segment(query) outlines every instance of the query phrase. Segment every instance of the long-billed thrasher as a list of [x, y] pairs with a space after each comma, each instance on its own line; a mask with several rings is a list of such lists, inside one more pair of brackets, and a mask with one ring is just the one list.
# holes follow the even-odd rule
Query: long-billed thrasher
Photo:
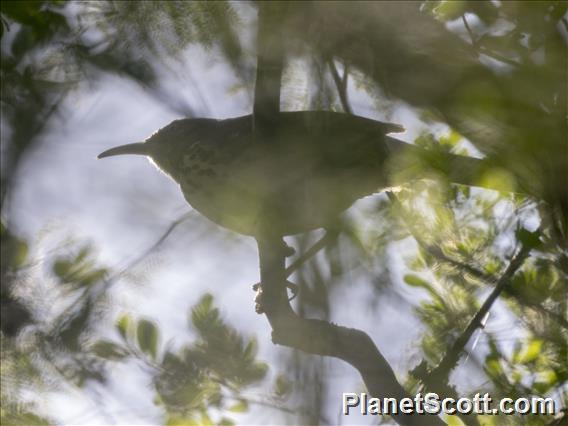
[[252, 115], [222, 120], [197, 118], [177, 120], [159, 130], [143, 142], [115, 147], [100, 154], [99, 158], [125, 154], [146, 155], [164, 172], [179, 184], [186, 200], [195, 209], [217, 224], [242, 234], [257, 236], [268, 228], [273, 235], [283, 236], [295, 234], [326, 226], [358, 199], [389, 187], [437, 173], [456, 183], [475, 185], [484, 166], [481, 160], [428, 150], [393, 139], [385, 134], [404, 130], [400, 126], [345, 114], [330, 112], [301, 111], [297, 112], [281, 112], [270, 133], [270, 140], [260, 140], [253, 131]]

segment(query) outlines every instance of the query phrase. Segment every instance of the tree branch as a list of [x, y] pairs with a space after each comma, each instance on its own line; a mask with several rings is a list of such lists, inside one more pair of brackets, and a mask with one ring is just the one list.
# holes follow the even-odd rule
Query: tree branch
[[340, 77], [334, 62], [333, 58], [329, 58], [328, 62], [333, 79], [336, 85], [341, 104], [345, 112], [349, 114], [353, 114], [348, 98], [347, 86], [348, 78], [348, 69], [346, 65], [344, 68], [344, 73], [343, 78]]
[[286, 6], [282, 3], [258, 2], [257, 65], [253, 112], [253, 118], [254, 134], [261, 137], [264, 142], [268, 142], [278, 117], [280, 109], [280, 90], [283, 62], [283, 50], [281, 33], [282, 29], [278, 24], [279, 14], [283, 12]]
[[[350, 364], [359, 371], [370, 394], [376, 397], [390, 397], [400, 399], [409, 397], [402, 385], [398, 382], [392, 369], [368, 335], [360, 330], [343, 327], [320, 320], [302, 318], [295, 314], [287, 299], [284, 283], [286, 274], [284, 264], [284, 256], [281, 248], [283, 241], [278, 238], [263, 237], [258, 239], [261, 282], [260, 302], [273, 330], [272, 339], [274, 343], [298, 349], [311, 354], [334, 357], [342, 360]], [[393, 416], [394, 420], [401, 425], [422, 425], [426, 424], [443, 425], [444, 423], [437, 417], [425, 417], [417, 414], [409, 415], [398, 414]]]

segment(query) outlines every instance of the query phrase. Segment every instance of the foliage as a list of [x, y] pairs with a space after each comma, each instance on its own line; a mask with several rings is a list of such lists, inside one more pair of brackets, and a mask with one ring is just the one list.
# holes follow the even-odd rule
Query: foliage
[[[167, 424], [194, 424], [212, 423], [233, 424], [229, 414], [249, 411], [249, 399], [244, 391], [253, 386], [257, 386], [266, 379], [268, 366], [257, 359], [257, 346], [254, 338], [246, 338], [224, 321], [211, 295], [204, 295], [190, 312], [188, 336], [193, 330], [198, 334], [192, 343], [176, 349], [161, 344], [160, 330], [156, 323], [144, 318], [135, 320], [128, 314], [121, 314], [115, 323], [116, 339], [97, 338], [96, 319], [108, 314], [107, 294], [113, 279], [109, 270], [98, 266], [91, 248], [82, 246], [74, 253], [55, 257], [52, 262], [53, 279], [66, 297], [59, 296], [60, 300], [71, 301], [44, 325], [35, 318], [20, 341], [2, 337], [2, 381], [11, 385], [2, 387], [2, 419], [11, 424], [47, 424], [51, 422], [36, 415], [20, 402], [20, 393], [33, 386], [44, 394], [57, 389], [63, 381], [87, 391], [95, 382], [104, 385], [112, 374], [112, 363], [125, 363], [132, 360], [144, 367], [156, 395], [155, 402], [163, 408]], [[274, 401], [283, 401], [289, 387], [285, 379], [277, 377], [274, 387]], [[42, 312], [46, 307], [37, 303], [22, 306], [30, 316]], [[26, 286], [22, 278], [22, 270], [12, 269], [14, 286]], [[218, 412], [227, 413], [212, 421]], [[35, 279], [50, 280], [40, 274]], [[29, 323], [18, 323], [19, 329]]]
[[241, 335], [223, 321], [211, 295], [206, 295], [192, 308], [190, 326], [197, 331], [198, 337], [192, 344], [175, 351], [166, 348], [162, 350], [159, 345], [160, 333], [156, 324], [146, 319], [134, 321], [127, 315], [120, 316], [116, 328], [121, 338], [119, 342], [100, 340], [93, 344], [92, 349], [97, 355], [110, 361], [125, 361], [129, 358], [139, 359], [148, 367], [156, 393], [156, 402], [164, 407], [168, 424], [233, 423], [229, 418], [223, 417], [213, 422], [211, 409], [237, 413], [248, 411], [248, 402], [243, 393], [245, 389], [262, 381], [266, 377], [267, 365], [256, 360], [256, 343], [254, 339], [245, 340]]

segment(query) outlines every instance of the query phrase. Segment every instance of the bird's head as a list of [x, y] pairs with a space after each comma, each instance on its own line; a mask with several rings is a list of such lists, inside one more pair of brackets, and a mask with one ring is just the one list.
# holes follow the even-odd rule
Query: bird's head
[[184, 145], [187, 146], [187, 142], [195, 139], [195, 132], [196, 122], [200, 120], [190, 119], [178, 120], [171, 123], [167, 126], [157, 131], [143, 142], [127, 144], [115, 147], [107, 150], [98, 155], [99, 159], [113, 156], [124, 155], [142, 155], [148, 157], [152, 163], [168, 175], [173, 176], [179, 167], [179, 162], [183, 153]]
[[175, 170], [175, 156], [171, 156], [171, 147], [164, 143], [165, 144], [158, 146], [152, 136], [144, 142], [132, 143], [118, 146], [107, 150], [98, 155], [98, 159], [122, 155], [141, 155], [147, 157], [150, 161], [150, 162], [167, 175], [173, 177], [172, 175]]

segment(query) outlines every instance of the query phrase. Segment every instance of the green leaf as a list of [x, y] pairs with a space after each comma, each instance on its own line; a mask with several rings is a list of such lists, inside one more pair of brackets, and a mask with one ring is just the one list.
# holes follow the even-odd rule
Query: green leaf
[[532, 340], [521, 357], [520, 358], [519, 362], [525, 364], [529, 363], [537, 359], [541, 352], [543, 341], [536, 339]]
[[279, 375], [276, 379], [274, 389], [275, 394], [279, 397], [283, 397], [289, 394], [292, 388], [292, 385], [290, 381], [283, 375]]
[[448, 415], [445, 417], [446, 423], [447, 421], [447, 426], [463, 426], [463, 424], [462, 422], [457, 415]]
[[202, 424], [201, 423], [191, 418], [185, 418], [173, 415], [169, 417], [168, 418], [166, 422], [166, 426], [199, 426]]
[[491, 188], [495, 188], [505, 192], [515, 192], [517, 186], [515, 177], [508, 171], [502, 168], [493, 167], [493, 168], [487, 170], [480, 176], [478, 184], [483, 187]]
[[124, 340], [128, 339], [127, 338], [128, 331], [130, 322], [130, 318], [127, 314], [123, 314], [119, 319], [116, 324], [116, 328], [119, 333]]
[[53, 271], [55, 275], [56, 275], [63, 280], [64, 280], [68, 273], [72, 265], [69, 261], [59, 260], [53, 263]]
[[157, 354], [158, 336], [158, 331], [156, 326], [152, 322], [148, 320], [143, 319], [138, 322], [137, 330], [137, 334], [138, 344], [141, 350], [146, 353], [150, 355], [154, 360]]
[[495, 426], [495, 420], [496, 416], [488, 415], [478, 415], [476, 416], [479, 422], [480, 426]]
[[517, 230], [516, 235], [517, 239], [522, 243], [525, 248], [530, 248], [530, 249], [538, 247], [541, 243], [540, 238], [540, 234], [539, 230], [532, 232], [524, 228], [520, 228], [522, 229]]
[[499, 360], [497, 359], [490, 359], [486, 361], [486, 368], [491, 377], [497, 377], [503, 374], [503, 370]]
[[418, 276], [413, 274], [406, 274], [404, 277], [404, 281], [409, 285], [415, 287], [420, 287], [425, 288], [430, 290], [431, 286], [429, 283]]
[[100, 340], [93, 345], [90, 349], [98, 356], [110, 360], [119, 360], [124, 358], [128, 355], [128, 351], [124, 348], [113, 342], [104, 340]]
[[28, 248], [28, 244], [24, 241], [19, 239], [15, 241], [15, 245], [14, 249], [12, 263], [14, 268], [18, 268], [22, 266], [25, 262], [28, 254], [29, 249]]
[[201, 416], [200, 422], [201, 426], [214, 426], [214, 424], [208, 413], [206, 411], [202, 411]]
[[237, 413], [240, 413], [248, 411], [249, 407], [248, 402], [244, 400], [241, 400], [229, 408], [228, 409], [229, 411]]
[[451, 0], [446, 1], [442, 1], [433, 11], [438, 18], [443, 21], [450, 21], [455, 19], [459, 17], [467, 11], [467, 1]]

